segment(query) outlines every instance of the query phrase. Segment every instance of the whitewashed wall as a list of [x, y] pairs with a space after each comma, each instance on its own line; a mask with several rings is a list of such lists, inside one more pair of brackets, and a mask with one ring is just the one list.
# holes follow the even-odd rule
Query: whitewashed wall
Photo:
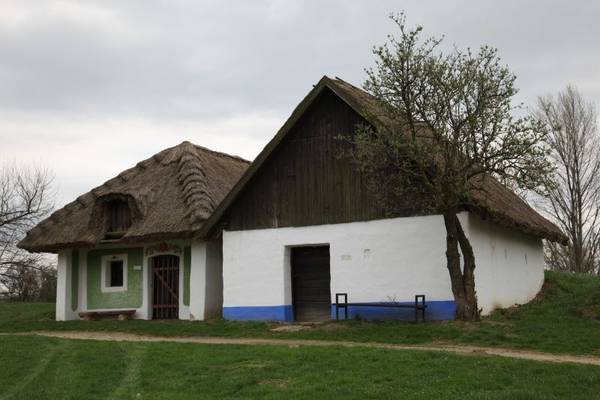
[[71, 296], [72, 290], [71, 286], [72, 272], [72, 264], [71, 249], [59, 251], [57, 259], [57, 290], [55, 315], [56, 321], [61, 321], [72, 320], [78, 318], [77, 312], [72, 310]]
[[[224, 232], [223, 245], [224, 308], [231, 307], [279, 306], [291, 304], [290, 248], [294, 246], [328, 244], [330, 248], [331, 287], [332, 303], [336, 292], [348, 292], [350, 302], [413, 301], [416, 294], [426, 294], [428, 301], [448, 301], [453, 299], [448, 274], [445, 265], [445, 231], [441, 215], [420, 217], [401, 218], [342, 224], [287, 228]], [[461, 214], [461, 220], [466, 220], [467, 214]]]
[[497, 308], [509, 307], [513, 305], [526, 303], [533, 299], [540, 290], [544, 280], [544, 265], [542, 240], [522, 233], [515, 230], [502, 227], [483, 220], [472, 214], [469, 217], [469, 226], [468, 230], [475, 253], [477, 264], [475, 274], [479, 307], [483, 308], [483, 313], [487, 314]]
[[206, 242], [194, 241], [191, 247], [190, 295], [189, 318], [193, 320], [203, 320], [220, 315], [222, 308], [222, 289], [223, 285], [222, 274], [222, 256], [220, 243], [214, 242]]
[[[401, 218], [342, 224], [287, 228], [240, 231], [227, 231], [223, 233], [223, 312], [246, 307], [279, 307], [291, 304], [290, 247], [307, 245], [329, 245], [331, 261], [331, 284], [332, 304], [336, 292], [348, 292], [350, 302], [413, 301], [415, 294], [425, 294], [428, 301], [447, 302], [453, 300], [445, 256], [445, 230], [442, 216], [432, 216]], [[487, 313], [497, 306], [508, 306], [531, 299], [539, 290], [543, 277], [542, 241], [513, 231], [490, 225], [466, 213], [462, 213], [459, 218], [472, 240], [477, 259], [476, 282], [481, 305]], [[526, 253], [528, 258], [527, 265], [524, 260]], [[507, 248], [507, 258], [503, 256]]]

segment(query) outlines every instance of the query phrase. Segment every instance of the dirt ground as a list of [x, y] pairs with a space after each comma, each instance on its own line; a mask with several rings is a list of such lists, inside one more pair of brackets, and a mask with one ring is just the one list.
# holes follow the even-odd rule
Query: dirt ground
[[92, 332], [70, 331], [61, 332], [39, 331], [25, 334], [70, 339], [112, 341], [193, 343], [202, 344], [229, 345], [269, 345], [295, 347], [306, 346], [331, 346], [376, 348], [398, 350], [413, 350], [447, 352], [463, 355], [486, 356], [496, 356], [545, 362], [562, 363], [572, 363], [594, 365], [600, 366], [600, 357], [558, 354], [490, 347], [447, 345], [403, 345], [368, 342], [332, 341], [318, 340], [278, 339], [258, 338], [235, 338], [213, 337], [167, 337], [140, 335], [116, 332]]

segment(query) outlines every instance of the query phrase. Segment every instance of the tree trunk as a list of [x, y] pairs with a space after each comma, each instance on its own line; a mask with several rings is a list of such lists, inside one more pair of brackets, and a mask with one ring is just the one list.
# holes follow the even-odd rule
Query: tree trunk
[[[465, 234], [458, 218], [456, 210], [450, 210], [443, 213], [446, 230], [446, 249], [447, 267], [450, 275], [452, 290], [456, 304], [456, 311], [455, 318], [460, 320], [469, 321], [478, 321], [480, 317], [480, 312], [478, 308], [475, 286], [474, 271], [476, 264], [473, 250], [468, 239]], [[459, 245], [464, 261], [461, 268], [461, 259], [459, 251]]]

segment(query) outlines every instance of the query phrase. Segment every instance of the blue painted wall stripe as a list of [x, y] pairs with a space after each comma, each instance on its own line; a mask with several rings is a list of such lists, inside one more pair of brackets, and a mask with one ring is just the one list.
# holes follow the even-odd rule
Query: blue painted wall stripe
[[[293, 308], [291, 305], [280, 305], [276, 306], [247, 306], [223, 307], [223, 318], [230, 320], [261, 320], [290, 322], [294, 321]], [[367, 306], [355, 307], [348, 307], [348, 319], [352, 319], [357, 318], [371, 320], [387, 320], [391, 319], [396, 320], [414, 320], [414, 309], [409, 308], [377, 307], [371, 307]], [[426, 320], [453, 320], [456, 306], [453, 300], [447, 301], [427, 301]], [[331, 305], [331, 318], [335, 320], [335, 304]], [[340, 308], [340, 318], [343, 318], [344, 312]], [[414, 302], [401, 302], [401, 304], [414, 304]]]
[[230, 320], [259, 320], [282, 321], [290, 322], [294, 321], [293, 312], [293, 307], [290, 305], [280, 305], [278, 306], [247, 306], [225, 307], [223, 309], [223, 318]]
[[[362, 306], [358, 307], [352, 306], [348, 306], [348, 319], [354, 319], [356, 318], [370, 320], [415, 320], [415, 310], [411, 308], [377, 307]], [[426, 320], [452, 320], [454, 317], [456, 306], [453, 300], [447, 301], [427, 301]], [[334, 320], [336, 308], [334, 303], [331, 308], [331, 316]], [[340, 308], [339, 313], [340, 320], [344, 318], [344, 310]], [[414, 305], [414, 302], [398, 302], [402, 304]]]

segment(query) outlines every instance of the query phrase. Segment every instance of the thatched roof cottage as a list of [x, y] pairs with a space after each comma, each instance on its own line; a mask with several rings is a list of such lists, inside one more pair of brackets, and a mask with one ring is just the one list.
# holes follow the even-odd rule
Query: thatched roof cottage
[[20, 242], [19, 246], [30, 251], [58, 253], [58, 274], [57, 319], [75, 319], [82, 313], [94, 313], [134, 311], [137, 318], [181, 318], [201, 319], [221, 313], [221, 248], [219, 243], [194, 240], [194, 236], [251, 163], [246, 160], [200, 147], [188, 142], [184, 142], [176, 146], [162, 151], [76, 199], [40, 223]]

